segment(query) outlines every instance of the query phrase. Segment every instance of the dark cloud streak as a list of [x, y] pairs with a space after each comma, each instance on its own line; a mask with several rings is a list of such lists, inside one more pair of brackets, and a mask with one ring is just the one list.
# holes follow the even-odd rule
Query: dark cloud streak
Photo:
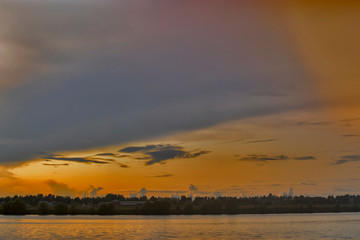
[[202, 155], [210, 153], [209, 151], [201, 151], [189, 152], [184, 150], [183, 147], [174, 145], [166, 144], [161, 144], [157, 145], [150, 145], [138, 147], [138, 146], [134, 147], [134, 146], [124, 148], [118, 151], [120, 152], [145, 155], [141, 157], [134, 156], [133, 158], [139, 160], [148, 160], [144, 163], [147, 165], [152, 165], [156, 163], [164, 163], [169, 160], [179, 158], [187, 159], [188, 158], [195, 158]]
[[252, 154], [248, 155], [237, 160], [240, 161], [246, 161], [263, 162], [276, 161], [293, 160], [297, 160], [301, 161], [308, 160], [313, 160], [317, 159], [313, 156], [305, 156], [289, 157], [286, 155], [269, 155], [259, 154], [261, 155], [255, 154]]
[[288, 156], [284, 155], [273, 156], [267, 155], [263, 155], [251, 154], [241, 158], [238, 160], [243, 161], [258, 161], [262, 162], [273, 161], [285, 160], [289, 159]]
[[67, 163], [62, 164], [48, 163], [43, 163], [44, 166], [50, 166], [54, 167], [65, 166], [69, 166], [69, 164]]
[[360, 119], [360, 118], [347, 118], [349, 119], [345, 119], [339, 120], [342, 122], [350, 122], [359, 121]]
[[83, 163], [92, 164], [90, 163], [102, 164], [106, 164], [110, 163], [108, 161], [92, 160], [91, 159], [76, 157], [78, 158], [64, 157], [46, 157], [43, 159], [47, 160], [64, 161], [72, 162]]
[[116, 157], [117, 155], [113, 153], [98, 153], [100, 154], [96, 154], [96, 156], [111, 156]]
[[263, 143], [275, 141], [278, 141], [280, 139], [265, 139], [263, 140], [256, 140], [247, 142], [248, 144], [257, 143]]
[[314, 122], [303, 121], [295, 123], [299, 126], [324, 126], [329, 125], [332, 123], [330, 122], [325, 121], [319, 122]]
[[294, 160], [313, 160], [317, 159], [313, 156], [301, 156], [297, 157], [293, 157]]
[[157, 178], [165, 178], [175, 176], [172, 174], [162, 174], [164, 175], [160, 175], [154, 176]]
[[353, 155], [345, 155], [341, 157], [337, 160], [336, 160], [334, 164], [337, 165], [339, 165], [351, 162], [359, 162], [360, 160], [360, 156], [359, 154], [355, 154]]

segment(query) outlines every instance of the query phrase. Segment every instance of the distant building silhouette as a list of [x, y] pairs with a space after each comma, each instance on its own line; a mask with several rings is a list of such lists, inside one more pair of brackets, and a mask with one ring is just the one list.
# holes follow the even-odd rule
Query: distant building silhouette
[[293, 197], [294, 195], [293, 190], [291, 187], [289, 190], [288, 197]]
[[282, 196], [285, 197], [293, 197], [294, 196], [293, 189], [291, 188], [289, 188], [289, 192], [287, 193], [288, 192], [283, 192]]

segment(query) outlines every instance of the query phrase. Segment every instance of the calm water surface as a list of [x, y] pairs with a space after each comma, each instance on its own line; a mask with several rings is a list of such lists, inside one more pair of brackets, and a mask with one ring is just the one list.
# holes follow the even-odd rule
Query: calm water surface
[[273, 215], [243, 215], [193, 216], [111, 216], [107, 217], [99, 216], [5, 216], [0, 216], [0, 239], [80, 239], [204, 239], [208, 240], [217, 239], [328, 239], [360, 239], [360, 213], [338, 213], [336, 214], [295, 214]]

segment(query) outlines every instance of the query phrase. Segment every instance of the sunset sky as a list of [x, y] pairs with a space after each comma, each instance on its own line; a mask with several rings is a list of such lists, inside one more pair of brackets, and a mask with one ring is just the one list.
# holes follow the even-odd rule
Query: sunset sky
[[248, 196], [273, 194], [280, 195], [292, 188], [296, 195], [360, 194], [360, 1], [314, 0], [211, 0], [207, 1], [193, 0], [0, 0], [0, 195], [49, 193], [76, 196], [92, 196], [110, 193], [129, 195], [166, 196], [174, 195], [213, 196]]

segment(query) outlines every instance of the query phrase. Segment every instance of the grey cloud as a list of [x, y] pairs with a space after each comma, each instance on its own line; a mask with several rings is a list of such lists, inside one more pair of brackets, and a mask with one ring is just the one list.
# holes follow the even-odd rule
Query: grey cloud
[[198, 191], [198, 188], [192, 184], [190, 184], [189, 187], [189, 191], [192, 191], [190, 192], [194, 191]]
[[162, 174], [164, 175], [160, 175], [154, 176], [157, 178], [165, 178], [175, 176], [172, 174]]
[[146, 195], [146, 194], [150, 192], [155, 192], [153, 191], [149, 191], [145, 188], [141, 188], [138, 192], [130, 193], [129, 196], [130, 198], [135, 197], [142, 197]]
[[313, 156], [297, 156], [299, 157], [295, 157], [292, 159], [297, 160], [313, 160], [317, 159]]
[[146, 193], [147, 193], [149, 192], [145, 189], [147, 188], [143, 188], [139, 190], [141, 191], [138, 192], [139, 197], [142, 197], [146, 195]]
[[352, 178], [350, 179], [338, 179], [335, 181], [344, 181], [347, 182], [345, 181], [352, 182], [360, 182], [360, 178]]
[[47, 180], [46, 182], [51, 188], [55, 195], [68, 196], [73, 196], [76, 192], [75, 190], [71, 188], [66, 184], [58, 182], [54, 180], [50, 179], [51, 180]]
[[98, 153], [100, 154], [96, 154], [96, 156], [111, 156], [116, 157], [117, 155], [113, 153]]
[[320, 126], [329, 125], [332, 123], [330, 122], [325, 121], [319, 122], [314, 122], [303, 121], [295, 123], [300, 126]]
[[341, 159], [335, 161], [335, 165], [338, 165], [343, 164], [349, 162], [349, 160]]
[[69, 164], [67, 163], [62, 164], [50, 163], [43, 163], [44, 166], [50, 166], [54, 167], [65, 166], [69, 166]]
[[347, 118], [349, 119], [345, 119], [339, 120], [342, 122], [352, 122], [360, 120], [360, 118]]
[[272, 161], [285, 160], [289, 159], [288, 156], [284, 155], [273, 156], [267, 155], [262, 155], [253, 154], [249, 155], [245, 156], [247, 157], [243, 157], [238, 160], [243, 161], [259, 161], [263, 162]]
[[165, 163], [167, 160], [179, 158], [195, 158], [201, 155], [210, 153], [209, 151], [205, 151], [189, 152], [184, 150], [183, 147], [174, 145], [164, 144], [160, 144], [158, 145], [150, 145], [139, 147], [127, 147], [120, 150], [118, 152], [132, 153], [146, 155], [143, 157], [134, 157], [134, 159], [141, 160], [147, 160], [145, 165], [151, 165], [157, 163]]
[[339, 165], [350, 162], [356, 162], [360, 161], [360, 156], [359, 154], [356, 154], [352, 155], [347, 155], [340, 157], [341, 158], [335, 161], [335, 165]]
[[102, 190], [104, 188], [100, 187], [96, 188], [92, 186], [89, 187], [91, 187], [90, 192], [90, 196], [94, 197], [95, 196], [96, 196], [98, 192]]
[[289, 157], [286, 155], [275, 155], [255, 154], [252, 154], [248, 155], [237, 160], [242, 161], [250, 161], [263, 162], [274, 161], [293, 160], [301, 160], [299, 161], [306, 160], [313, 160], [317, 159], [313, 156], [305, 156]]
[[214, 195], [215, 198], [218, 198], [222, 196], [222, 195], [219, 191], [215, 191], [213, 195]]
[[[208, 3], [206, 9], [201, 2], [191, 1], [180, 4], [175, 1], [164, 2], [148, 1], [64, 1], [60, 0], [48, 1], [30, 0], [26, 1], [1, 1], [0, 24], [2, 32], [0, 44], [9, 50], [6, 56], [9, 65], [0, 65], [1, 86], [0, 129], [2, 139], [14, 139], [12, 144], [1, 150], [0, 157], [2, 162], [21, 161], [39, 157], [38, 152], [58, 152], [93, 148], [142, 140], [182, 131], [193, 130], [232, 120], [277, 113], [313, 105], [311, 94], [307, 90], [306, 73], [302, 69], [286, 44], [273, 36], [267, 25], [258, 19], [249, 5], [238, 3]], [[213, 17], [222, 13], [223, 8], [228, 12], [220, 21]], [[159, 160], [165, 157], [164, 151], [162, 156], [153, 156]], [[203, 18], [199, 18], [198, 11], [204, 12]], [[256, 95], [265, 90], [266, 94]]]
[[108, 164], [109, 162], [107, 161], [95, 160], [84, 158], [80, 158], [62, 157], [46, 157], [43, 159], [48, 160], [65, 161], [74, 162], [83, 163], [92, 164], [90, 163], [103, 164]]
[[129, 168], [129, 166], [125, 164], [121, 163], [118, 163], [118, 165], [122, 168]]
[[[122, 168], [129, 168], [129, 166], [123, 163], [118, 162], [113, 159], [101, 158], [95, 158], [91, 156], [89, 157], [80, 157], [72, 158], [74, 157], [57, 156], [51, 155], [43, 158], [44, 160], [48, 162], [55, 161], [62, 161], [73, 162], [89, 164], [115, 164]], [[43, 165], [48, 166], [55, 166], [53, 167], [62, 166], [67, 166], [70, 164], [66, 163], [62, 164], [52, 163], [43, 163]], [[110, 153], [107, 153], [103, 154], [97, 154], [94, 156], [118, 156], [115, 154]]]
[[348, 192], [358, 192], [358, 190], [357, 189], [349, 188], [351, 187], [345, 188], [347, 187], [343, 188], [342, 187], [334, 189], [337, 191], [350, 193]]
[[133, 157], [133, 159], [140, 160], [149, 160], [152, 158], [150, 157]]
[[[157, 149], [159, 145], [146, 145], [148, 146], [140, 147], [127, 147], [120, 150], [118, 151], [123, 152], [130, 153], [139, 152], [146, 151], [144, 152], [149, 151], [155, 149]], [[161, 148], [161, 145], [160, 146]]]
[[140, 190], [135, 192], [136, 191], [130, 190], [129, 193], [130, 191], [129, 196], [130, 198], [135, 197], [141, 197], [146, 195], [147, 194], [152, 194], [152, 196], [156, 196], [164, 194], [171, 194], [174, 198], [174, 193], [175, 195], [188, 193], [188, 191], [178, 190], [149, 190], [145, 188], [141, 188]]
[[224, 143], [223, 144], [237, 142], [245, 140], [243, 139], [233, 139], [235, 140], [225, 141], [220, 143]]
[[315, 182], [312, 181], [308, 182], [303, 182], [299, 183], [302, 185], [311, 186], [315, 186], [318, 184]]
[[84, 194], [84, 197], [89, 197], [87, 196], [93, 197], [97, 196], [99, 191], [103, 190], [105, 188], [101, 187], [94, 187], [93, 185], [89, 185], [89, 187]]
[[255, 143], [262, 143], [276, 141], [280, 140], [278, 139], [265, 139], [263, 140], [256, 140], [247, 142], [248, 144]]
[[343, 135], [340, 136], [344, 137], [360, 137], [360, 135], [354, 134], [347, 134]]

